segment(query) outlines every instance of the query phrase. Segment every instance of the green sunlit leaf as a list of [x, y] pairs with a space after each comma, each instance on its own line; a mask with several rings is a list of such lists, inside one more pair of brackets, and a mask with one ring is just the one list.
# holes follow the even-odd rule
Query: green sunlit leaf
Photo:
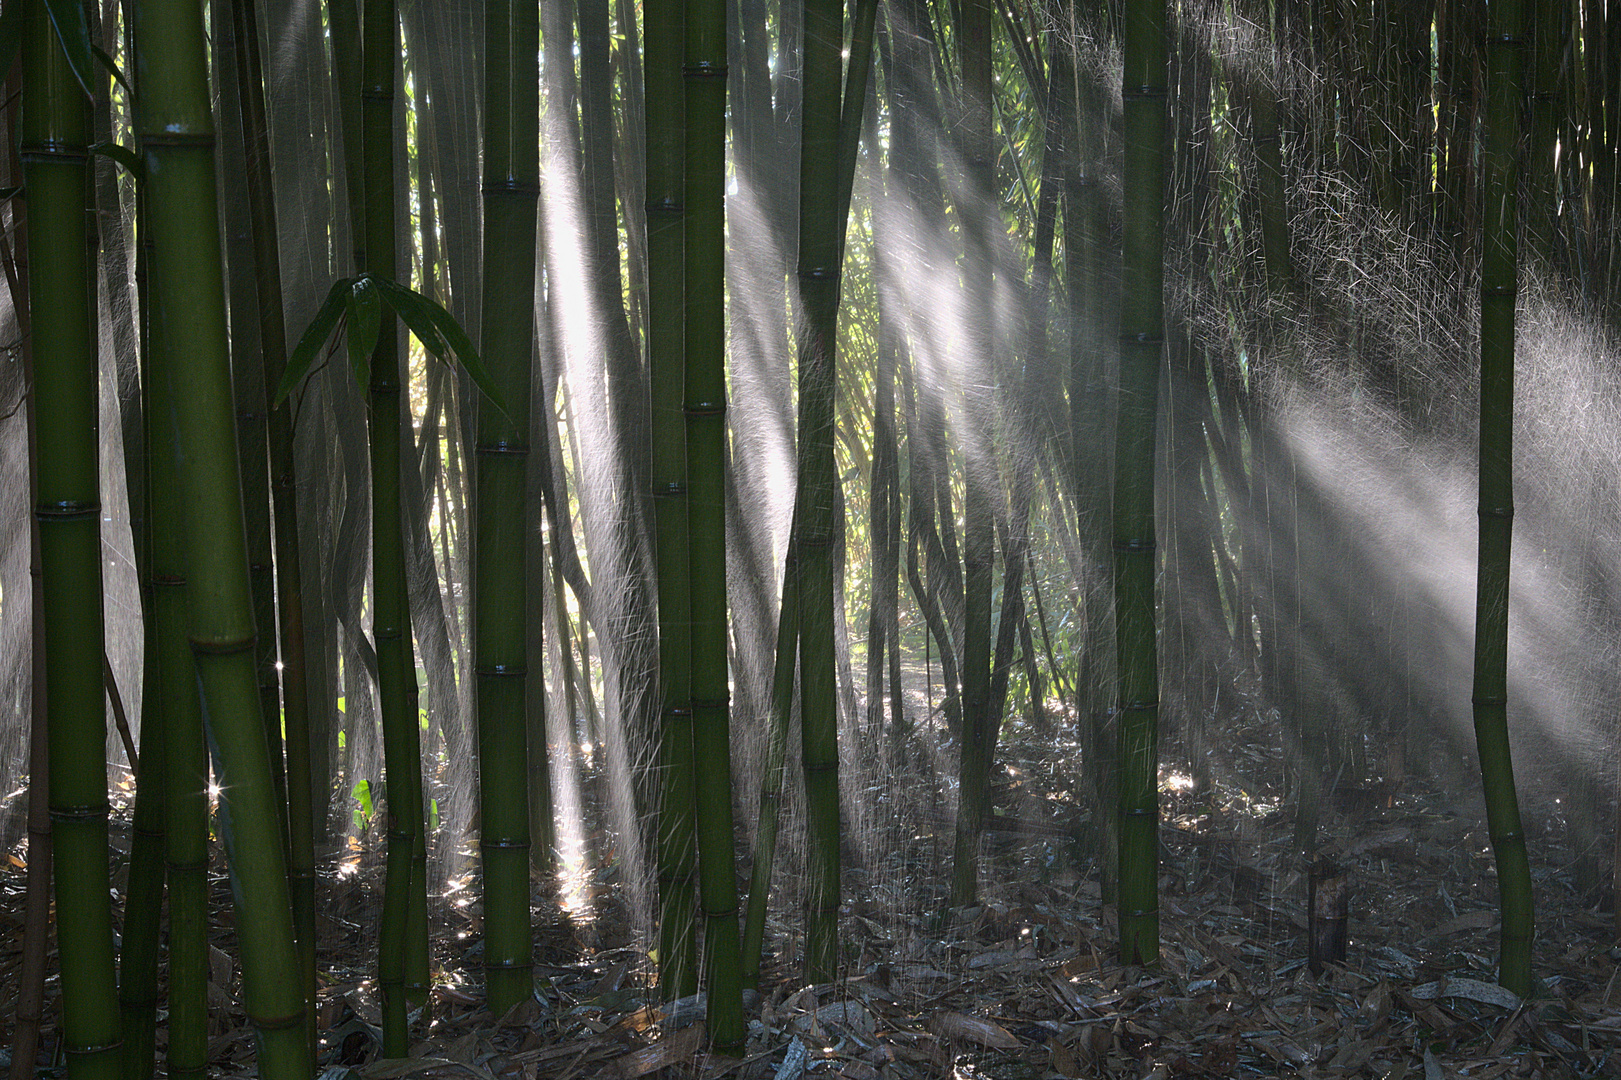
[[132, 100], [135, 96], [133, 89], [111, 56], [98, 46], [91, 44], [91, 50], [95, 59], [110, 73], [112, 77], [124, 90]]
[[425, 349], [437, 358], [443, 359], [448, 348], [443, 338], [436, 328], [430, 311], [438, 306], [416, 292], [383, 277], [373, 276], [379, 292], [422, 343]]
[[137, 181], [144, 179], [144, 166], [140, 156], [131, 149], [120, 144], [109, 142], [99, 142], [91, 145], [90, 150], [117, 163]]
[[369, 379], [369, 359], [378, 341], [381, 324], [381, 305], [374, 279], [368, 275], [361, 275], [354, 282], [347, 299], [348, 332], [347, 337], [348, 356], [358, 386], [365, 387]]
[[296, 345], [289, 359], [284, 376], [276, 391], [273, 406], [280, 405], [309, 371], [321, 349], [330, 337], [345, 309], [345, 301], [355, 280], [351, 278], [335, 282], [320, 309]]

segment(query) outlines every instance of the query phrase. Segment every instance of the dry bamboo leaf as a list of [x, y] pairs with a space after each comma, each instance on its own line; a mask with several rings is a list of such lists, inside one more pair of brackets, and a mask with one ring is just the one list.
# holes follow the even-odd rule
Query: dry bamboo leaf
[[599, 1076], [615, 1080], [633, 1080], [657, 1069], [691, 1059], [702, 1045], [705, 1027], [701, 1021], [679, 1030], [651, 1045], [622, 1056], [606, 1063]]
[[367, 1080], [403, 1080], [410, 1077], [425, 1077], [447, 1070], [453, 1074], [469, 1074], [484, 1080], [493, 1080], [492, 1074], [484, 1068], [439, 1057], [424, 1057], [411, 1059], [381, 1059], [359, 1070], [360, 1075]]
[[930, 1029], [943, 1040], [971, 1042], [991, 1049], [1014, 1050], [1022, 1046], [1018, 1039], [1001, 1026], [990, 1021], [959, 1012], [941, 1011], [935, 1013], [930, 1022]]
[[1489, 929], [1497, 925], [1498, 913], [1491, 910], [1480, 910], [1461, 915], [1437, 926], [1432, 932], [1433, 936], [1442, 937], [1465, 930], [1480, 929]]
[[1470, 979], [1445, 979], [1415, 987], [1411, 992], [1412, 997], [1419, 1000], [1435, 1000], [1441, 998], [1460, 998], [1509, 1010], [1517, 1008], [1521, 1001], [1516, 995], [1500, 986]]
[[1371, 1058], [1377, 1044], [1371, 1040], [1352, 1041], [1338, 1050], [1327, 1065], [1327, 1070], [1354, 1073], [1360, 1072], [1362, 1065]]
[[1051, 1068], [1066, 1078], [1078, 1078], [1082, 1076], [1081, 1068], [1074, 1054], [1065, 1043], [1058, 1040], [1052, 1040], [1048, 1043], [1051, 1054]]

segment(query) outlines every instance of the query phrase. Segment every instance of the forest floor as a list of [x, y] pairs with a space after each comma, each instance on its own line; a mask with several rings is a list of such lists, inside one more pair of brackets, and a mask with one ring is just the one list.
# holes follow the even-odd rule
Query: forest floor
[[[1167, 772], [1162, 799], [1161, 962], [1155, 971], [1119, 967], [1112, 914], [1075, 839], [1074, 745], [1023, 725], [1010, 726], [996, 777], [997, 819], [985, 835], [981, 903], [951, 912], [941, 893], [951, 830], [937, 806], [915, 805], [884, 825], [894, 839], [846, 855], [845, 978], [812, 988], [797, 982], [792, 918], [770, 922], [762, 990], [748, 999], [749, 1039], [741, 1059], [705, 1054], [701, 1002], [659, 1003], [637, 918], [611, 871], [592, 874], [570, 910], [537, 893], [536, 997], [499, 1018], [482, 1009], [477, 876], [462, 875], [435, 904], [436, 976], [429, 1003], [414, 1020], [412, 1059], [380, 1060], [373, 976], [382, 873], [380, 845], [353, 843], [323, 865], [321, 909], [323, 1080], [482, 1076], [485, 1080], [661, 1077], [796, 1080], [804, 1074], [859, 1080], [1242, 1077], [1464, 1078], [1621, 1076], [1621, 955], [1613, 915], [1583, 902], [1572, 884], [1572, 857], [1557, 823], [1533, 835], [1539, 993], [1522, 1003], [1495, 986], [1496, 888], [1486, 830], [1468, 801], [1423, 780], [1340, 793], [1323, 803], [1323, 852], [1344, 876], [1351, 901], [1346, 960], [1314, 976], [1307, 964], [1306, 875], [1293, 853], [1292, 822], [1263, 785], [1219, 781], [1196, 795], [1185, 777]], [[212, 1057], [216, 1075], [251, 1075], [254, 1045], [239, 1004], [227, 884], [216, 874]], [[0, 1002], [15, 1002], [23, 902], [23, 852], [0, 859]], [[1228, 759], [1216, 775], [1266, 776], [1277, 759], [1240, 733], [1212, 753]], [[48, 1016], [39, 1075], [62, 1075], [60, 1056], [47, 1068], [56, 1037]], [[10, 1046], [10, 1004], [0, 1018], [0, 1045]]]

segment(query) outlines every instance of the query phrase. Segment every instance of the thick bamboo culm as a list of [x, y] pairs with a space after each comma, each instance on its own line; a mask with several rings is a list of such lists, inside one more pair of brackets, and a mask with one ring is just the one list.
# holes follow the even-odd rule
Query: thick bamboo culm
[[35, 509], [43, 584], [50, 815], [52, 828], [57, 925], [75, 929], [58, 937], [64, 1003], [62, 1031], [73, 1080], [119, 1076], [121, 1029], [109, 892], [108, 801], [104, 747], [107, 731], [102, 665], [103, 631], [99, 470], [98, 377], [91, 261], [93, 246], [86, 209], [90, 107], [41, 0], [27, 4], [22, 48], [24, 108], [20, 139], [30, 232], [54, 242], [32, 244], [29, 270], [35, 414], [51, 421], [37, 425]]

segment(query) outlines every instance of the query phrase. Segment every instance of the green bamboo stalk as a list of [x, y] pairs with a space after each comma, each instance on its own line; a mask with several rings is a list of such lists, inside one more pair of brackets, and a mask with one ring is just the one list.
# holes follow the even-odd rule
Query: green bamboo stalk
[[791, 724], [798, 646], [799, 616], [799, 573], [796, 547], [791, 541], [786, 557], [778, 624], [767, 747], [763, 768], [754, 854], [742, 940], [742, 975], [744, 987], [757, 987], [762, 960], [764, 927], [779, 829], [788, 736]]
[[184, 515], [172, 425], [163, 420], [172, 413], [171, 380], [166, 369], [174, 355], [157, 320], [149, 320], [146, 382], [148, 387], [146, 415], [152, 526], [151, 564], [157, 680], [155, 695], [165, 737], [167, 783], [165, 787], [167, 828], [165, 852], [169, 894], [168, 1025], [167, 1066], [170, 1077], [204, 1077], [208, 1062], [208, 864], [209, 818], [207, 791], [208, 761], [195, 663], [187, 636], [186, 569], [180, 527]]
[[219, 95], [222, 154], [221, 184], [228, 278], [226, 283], [238, 445], [256, 631], [255, 658], [268, 755], [274, 780], [285, 856], [291, 862], [287, 816], [287, 787], [281, 713], [281, 687], [277, 668], [276, 589], [270, 507], [269, 461], [264, 359], [254, 261], [255, 251], [247, 189], [240, 50], [234, 13], [222, 0], [212, 5], [214, 67], [220, 74], [215, 87]]
[[684, 11], [677, 0], [646, 0], [644, 78], [648, 304], [647, 349], [651, 383], [652, 492], [659, 629], [659, 751], [660, 791], [657, 848], [660, 911], [659, 964], [660, 990], [668, 1000], [696, 993], [698, 976], [695, 896], [697, 867], [692, 747], [691, 647], [686, 429], [680, 408], [685, 374], [683, 293], [684, 287], [684, 103], [681, 81]]
[[272, 185], [269, 131], [255, 0], [233, 0], [232, 9], [236, 32], [239, 92], [247, 166], [246, 185], [250, 213], [260, 342], [264, 364], [263, 393], [268, 425], [276, 568], [276, 608], [279, 619], [283, 729], [285, 738], [289, 881], [307, 1012], [307, 1034], [314, 1049], [317, 976], [315, 949], [315, 806], [299, 534], [291, 410], [270, 408], [271, 396], [285, 374], [287, 348], [276, 215]]
[[[45, 650], [36, 646], [30, 653], [29, 731], [26, 888], [22, 956], [19, 964], [9, 1080], [32, 1080], [35, 1074], [40, 1030], [44, 1012], [47, 948], [51, 940], [52, 841], [49, 801]], [[24, 378], [33, 385], [33, 354], [27, 274], [17, 272], [29, 264], [28, 220], [19, 203], [14, 203], [10, 241], [0, 235], [0, 255], [17, 319]], [[45, 609], [38, 515], [30, 521], [29, 579], [32, 641], [42, 642]], [[10, 101], [6, 111], [7, 130], [17, 131], [22, 74], [19, 65], [13, 65], [5, 84]], [[30, 393], [24, 401], [29, 460], [36, 460], [37, 401]], [[8, 146], [8, 182], [23, 178], [18, 142], [11, 139]], [[30, 502], [37, 502], [37, 469], [30, 476]]]
[[726, 11], [724, 0], [686, 0], [684, 34], [684, 168], [686, 211], [684, 222], [685, 372], [691, 637], [691, 678], [696, 830], [698, 843], [700, 900], [705, 922], [702, 967], [707, 985], [708, 1032], [713, 1045], [722, 1052], [739, 1050], [744, 1040], [730, 761], [727, 593], [725, 574], [725, 454], [726, 426], [724, 266], [725, 259]]
[[[1066, 139], [1074, 141], [1064, 169], [1064, 277], [1071, 329], [1068, 387], [1072, 470], [1069, 477], [1076, 509], [1077, 530], [1087, 565], [1082, 585], [1083, 631], [1076, 681], [1077, 733], [1085, 749], [1088, 800], [1093, 811], [1092, 835], [1103, 903], [1114, 904], [1117, 898], [1118, 818], [1114, 812], [1118, 774], [1115, 766], [1113, 624], [1110, 581], [1112, 576], [1111, 519], [1105, 388], [1106, 357], [1097, 344], [1105, 318], [1102, 248], [1107, 232], [1093, 164], [1102, 156], [1081, 125], [1082, 107], [1072, 48], [1054, 50], [1053, 77], [1065, 85]], [[1077, 22], [1073, 4], [1065, 5], [1072, 26]]]
[[805, 980], [811, 983], [832, 982], [837, 975], [840, 877], [837, 724], [832, 551], [836, 470], [834, 455], [836, 322], [839, 298], [840, 201], [836, 192], [841, 96], [843, 8], [836, 0], [804, 0], [804, 20], [798, 276], [801, 313], [797, 345], [799, 392], [799, 484], [796, 496], [800, 678], [802, 757], [806, 794], [807, 862]]
[[[379, 981], [383, 999], [384, 1055], [403, 1058], [408, 1050], [407, 999], [407, 953], [412, 947], [407, 925], [419, 883], [413, 881], [412, 869], [420, 827], [420, 786], [413, 797], [412, 780], [420, 771], [418, 723], [410, 702], [414, 671], [406, 662], [410, 630], [405, 590], [400, 481], [403, 407], [397, 321], [392, 311], [383, 314], [370, 364], [368, 429], [372, 498], [373, 632], [378, 662], [378, 686], [384, 746], [387, 806], [385, 891], [379, 940]], [[359, 267], [392, 278], [397, 264], [394, 228], [393, 113], [398, 36], [395, 4], [388, 0], [366, 4], [362, 15], [360, 75], [361, 183], [365, 201], [363, 219], [354, 230], [361, 237]]]
[[74, 929], [58, 936], [63, 1002], [62, 1032], [73, 1079], [119, 1076], [121, 1031], [111, 919], [105, 758], [106, 714], [102, 674], [103, 626], [98, 449], [98, 372], [93, 319], [92, 238], [87, 227], [89, 108], [42, 2], [27, 7], [23, 37], [23, 113], [20, 137], [29, 226], [35, 238], [51, 237], [52, 243], [34, 243], [29, 266], [36, 416], [50, 419], [36, 429], [36, 509], [44, 590], [43, 648], [45, 652], [50, 801], [58, 926]]
[[144, 1080], [152, 1075], [154, 1066], [160, 922], [164, 886], [165, 814], [166, 775], [163, 728], [155, 700], [157, 688], [156, 637], [144, 543], [137, 564], [142, 586], [144, 639], [142, 713], [136, 798], [132, 821], [132, 838], [119, 970], [119, 988], [124, 1039], [122, 1076], [127, 1080]]
[[[160, 677], [151, 561], [152, 521], [148, 475], [146, 425], [152, 409], [142, 396], [136, 423], [126, 426], [126, 455], [130, 506], [139, 508], [131, 521], [143, 630], [142, 711], [136, 799], [132, 824], [133, 834], [120, 959], [119, 988], [123, 1014], [123, 1074], [126, 1080], [145, 1080], [154, 1074], [156, 1018], [159, 997], [158, 964], [165, 871], [167, 775], [163, 718], [159, 707]], [[146, 335], [137, 334], [137, 354]], [[147, 390], [143, 376], [138, 396]]]
[[1167, 55], [1165, 0], [1127, 0], [1123, 31], [1124, 224], [1120, 330], [1120, 365], [1113, 510], [1115, 607], [1118, 683], [1119, 927], [1123, 964], [1154, 964], [1158, 957], [1158, 681], [1155, 624], [1155, 576], [1154, 475], [1158, 384], [1163, 351], [1163, 197], [1165, 169]]
[[[993, 492], [996, 477], [988, 401], [980, 398], [965, 405], [975, 440], [965, 450], [970, 459], [964, 486], [964, 634], [961, 672], [963, 721], [959, 765], [959, 803], [955, 829], [950, 901], [954, 907], [973, 903], [977, 895], [978, 845], [988, 806], [989, 775], [996, 722], [991, 703], [991, 630], [995, 559]], [[972, 199], [994, 208], [991, 35], [992, 21], [989, 0], [964, 0], [959, 21], [959, 46], [962, 64], [963, 136]], [[969, 347], [982, 369], [976, 382], [992, 388], [996, 380], [991, 341], [989, 222], [964, 229], [966, 245], [964, 274], [974, 336]]]
[[1516, 795], [1507, 719], [1507, 679], [1511, 537], [1514, 512], [1512, 454], [1517, 275], [1517, 218], [1523, 37], [1521, 0], [1501, 0], [1490, 5], [1486, 53], [1487, 109], [1482, 158], [1485, 198], [1481, 274], [1481, 408], [1479, 456], [1479, 537], [1473, 713], [1491, 840], [1497, 865], [1500, 899], [1500, 984], [1524, 999], [1532, 991], [1533, 902], [1526, 840]]
[[312, 1071], [276, 803], [255, 674], [253, 616], [235, 445], [214, 166], [214, 144], [202, 10], [185, 0], [146, 0], [139, 4], [139, 41], [159, 46], [136, 49], [137, 83], [142, 87], [140, 127], [150, 238], [152, 334], [165, 350], [164, 369], [174, 433], [186, 573], [187, 621], [221, 793], [219, 816], [232, 876], [242, 960], [244, 1006], [257, 1035], [259, 1074], [269, 1080], [309, 1076]]
[[533, 352], [538, 177], [538, 92], [539, 0], [489, 0], [485, 7], [484, 220], [484, 296], [480, 353], [508, 406], [504, 412], [483, 396], [479, 397], [475, 512], [473, 668], [475, 673], [480, 770], [480, 838], [484, 883], [486, 995], [489, 1009], [498, 1016], [533, 993], [529, 874], [530, 850], [526, 713], [528, 619], [526, 592], [513, 586], [528, 579], [526, 544], [531, 382], [530, 359]]

